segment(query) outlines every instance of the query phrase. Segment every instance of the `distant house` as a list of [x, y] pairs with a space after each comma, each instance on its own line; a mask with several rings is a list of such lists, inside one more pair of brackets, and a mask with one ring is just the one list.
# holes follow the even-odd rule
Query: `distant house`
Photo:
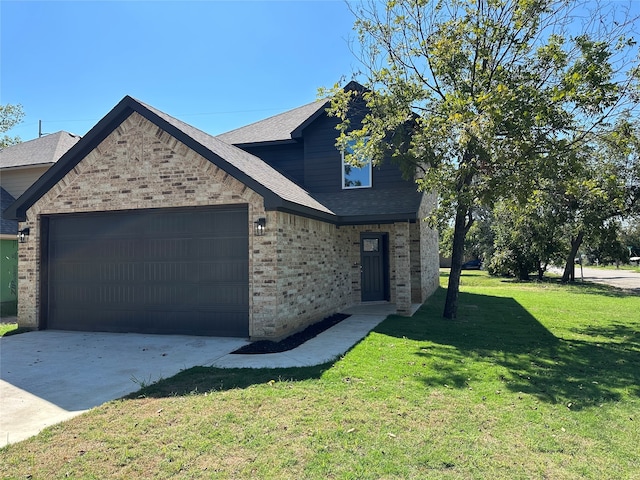
[[[255, 339], [278, 339], [349, 306], [365, 302], [391, 302], [400, 314], [409, 314], [412, 304], [423, 302], [438, 286], [438, 235], [422, 220], [434, 206], [434, 195], [418, 193], [412, 179], [404, 179], [392, 162], [358, 168], [343, 163], [343, 153], [336, 148], [336, 120], [325, 113], [328, 101], [318, 101], [216, 137], [203, 132], [131, 97], [126, 97], [11, 206], [9, 213], [31, 231], [27, 242], [20, 244], [19, 322], [22, 327], [127, 332], [237, 336]], [[355, 83], [345, 88], [362, 88]]]
[[4, 212], [15, 200], [4, 188], [0, 187], [0, 298], [0, 317], [16, 316], [17, 308], [17, 269], [18, 265], [17, 258], [17, 235], [18, 229], [16, 220], [9, 220], [4, 218]]
[[78, 141], [79, 137], [64, 131], [60, 131], [40, 138], [0, 149], [0, 181], [2, 209], [0, 240], [0, 316], [10, 316], [16, 314], [17, 296], [17, 235], [18, 227], [16, 221], [5, 218], [4, 212], [13, 202], [18, 197], [29, 187]]
[[0, 181], [3, 188], [14, 197], [17, 198], [21, 195], [41, 176], [53, 165], [73, 146], [80, 140], [79, 136], [64, 131], [60, 131], [36, 139], [10, 146], [0, 150]]

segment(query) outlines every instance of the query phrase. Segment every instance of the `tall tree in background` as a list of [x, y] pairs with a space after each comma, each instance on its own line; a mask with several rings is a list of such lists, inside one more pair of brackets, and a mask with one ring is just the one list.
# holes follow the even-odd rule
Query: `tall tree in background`
[[[633, 19], [624, 11], [599, 4], [549, 0], [390, 0], [385, 3], [370, 0], [348, 4], [354, 13], [359, 55], [368, 92], [345, 92], [335, 87], [331, 112], [341, 119], [338, 147], [355, 146], [354, 163], [369, 157], [375, 164], [389, 154], [407, 171], [418, 172], [418, 188], [439, 193], [438, 216], [453, 218], [452, 262], [443, 317], [455, 319], [466, 235], [474, 222], [476, 206], [492, 207], [496, 200], [510, 196], [524, 201], [536, 187], [536, 180], [567, 160], [586, 138], [609, 128], [609, 120], [632, 108], [637, 101], [638, 73]], [[357, 129], [348, 123], [349, 107], [360, 94], [370, 110]]]
[[573, 168], [564, 175], [557, 175], [549, 179], [552, 201], [565, 220], [563, 231], [569, 241], [570, 248], [566, 259], [562, 282], [575, 281], [575, 259], [584, 240], [588, 238], [592, 244], [606, 243], [616, 236], [617, 228], [616, 223], [626, 217], [640, 213], [640, 165], [638, 145], [638, 129], [627, 119], [622, 118], [607, 132], [592, 137], [577, 154], [578, 159]]
[[0, 148], [15, 144], [21, 141], [19, 137], [11, 137], [5, 134], [9, 130], [21, 122], [24, 116], [23, 110], [21, 105], [4, 104], [6, 105], [0, 105], [0, 134], [4, 134], [0, 138]]

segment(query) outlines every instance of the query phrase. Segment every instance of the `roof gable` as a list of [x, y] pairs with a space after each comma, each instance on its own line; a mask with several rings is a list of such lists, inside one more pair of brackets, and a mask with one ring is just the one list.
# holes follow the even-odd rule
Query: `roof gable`
[[72, 147], [80, 140], [79, 136], [64, 131], [60, 131], [42, 137], [13, 145], [4, 148], [0, 150], [0, 169], [9, 168], [22, 167], [51, 164], [55, 163]]
[[264, 197], [265, 209], [289, 211], [334, 221], [335, 215], [330, 210], [309, 195], [306, 191], [260, 159], [238, 148], [224, 142], [131, 97], [126, 96], [73, 147], [7, 210], [7, 217], [25, 221], [27, 210], [95, 148], [132, 113], [136, 112], [168, 133], [211, 162]]
[[[261, 143], [292, 142], [302, 137], [303, 130], [320, 116], [324, 114], [329, 104], [329, 99], [321, 99], [313, 102], [234, 130], [216, 136], [228, 144], [247, 146]], [[349, 91], [366, 92], [366, 88], [357, 82], [351, 81], [342, 89]]]

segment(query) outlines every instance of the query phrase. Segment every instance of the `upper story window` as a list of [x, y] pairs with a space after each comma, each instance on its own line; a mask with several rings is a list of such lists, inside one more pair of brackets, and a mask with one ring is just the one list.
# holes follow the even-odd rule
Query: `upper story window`
[[[372, 185], [372, 170], [371, 161], [367, 160], [362, 166], [354, 166], [345, 161], [345, 152], [343, 149], [342, 154], [342, 189], [365, 188], [370, 188]], [[347, 154], [353, 152], [352, 145], [356, 142], [351, 142], [347, 147]]]

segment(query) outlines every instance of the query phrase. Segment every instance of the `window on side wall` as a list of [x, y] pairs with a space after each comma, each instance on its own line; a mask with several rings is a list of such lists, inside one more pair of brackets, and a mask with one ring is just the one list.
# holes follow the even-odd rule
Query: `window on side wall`
[[[369, 188], [372, 186], [372, 168], [370, 160], [365, 161], [362, 166], [355, 166], [348, 163], [345, 158], [345, 149], [342, 152], [342, 189]], [[346, 150], [346, 154], [353, 153], [352, 145], [356, 142], [350, 142]]]

